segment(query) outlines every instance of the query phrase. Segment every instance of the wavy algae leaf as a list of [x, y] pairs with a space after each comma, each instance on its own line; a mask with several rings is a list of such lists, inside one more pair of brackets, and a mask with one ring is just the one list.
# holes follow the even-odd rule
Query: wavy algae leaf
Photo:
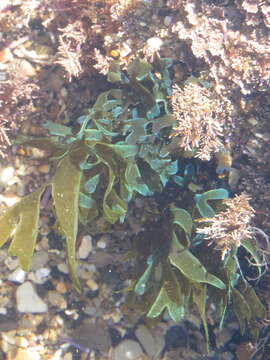
[[173, 224], [176, 224], [182, 228], [189, 238], [191, 235], [191, 234], [193, 223], [192, 219], [189, 213], [185, 210], [180, 208], [173, 207], [172, 206], [170, 210], [173, 215]]
[[215, 212], [214, 210], [208, 203], [209, 200], [223, 200], [228, 198], [229, 194], [227, 190], [222, 188], [218, 188], [220, 189], [216, 189], [210, 190], [202, 194], [196, 194], [194, 198], [196, 203], [196, 207], [197, 207], [199, 211], [201, 216], [205, 218], [210, 218], [215, 216]]
[[135, 78], [136, 80], [140, 81], [146, 78], [152, 70], [153, 68], [151, 64], [139, 58], [136, 58], [129, 64], [127, 70], [128, 74], [131, 78]]
[[150, 255], [147, 260], [147, 268], [137, 282], [134, 288], [134, 292], [138, 295], [142, 296], [145, 292], [147, 288], [147, 284], [150, 277], [153, 265], [153, 257], [154, 256]]
[[0, 241], [0, 247], [11, 237], [13, 238], [9, 248], [9, 254], [12, 256], [17, 256], [19, 260], [21, 268], [26, 271], [28, 271], [30, 267], [38, 232], [38, 226], [40, 202], [41, 195], [45, 189], [45, 186], [44, 186], [22, 199], [19, 203], [15, 204], [12, 208], [8, 209], [4, 215], [0, 219], [0, 226], [1, 230]]
[[56, 215], [58, 220], [61, 232], [65, 234], [67, 246], [67, 256], [72, 280], [77, 290], [80, 290], [80, 284], [76, 272], [75, 246], [78, 228], [78, 212], [80, 188], [82, 172], [78, 167], [74, 165], [69, 156], [67, 156], [60, 161], [53, 179], [52, 188], [52, 194], [56, 211]]
[[100, 143], [95, 146], [96, 155], [101, 161], [108, 169], [107, 183], [106, 188], [104, 195], [103, 202], [103, 214], [105, 219], [112, 224], [124, 217], [127, 211], [127, 204], [117, 193], [114, 188], [114, 187], [119, 181], [121, 170], [126, 168], [126, 162], [120, 154], [120, 149], [124, 150], [126, 148], [129, 156], [131, 149], [131, 153], [135, 148], [132, 146], [124, 147], [116, 146], [116, 148], [113, 146], [109, 146], [105, 144]]
[[263, 260], [261, 256], [259, 254], [258, 249], [255, 243], [253, 243], [251, 239], [246, 238], [241, 241], [241, 245], [244, 247], [247, 252], [249, 252], [255, 261], [254, 266], [257, 267], [259, 275], [257, 276], [261, 276], [263, 264]]
[[226, 285], [217, 277], [209, 273], [206, 269], [194, 255], [185, 247], [178, 241], [175, 233], [173, 231], [172, 240], [172, 249], [170, 254], [169, 259], [172, 265], [178, 268], [185, 276], [193, 281], [197, 282], [208, 283], [220, 289], [226, 289]]
[[5, 212], [0, 218], [0, 230], [1, 228], [0, 235], [0, 247], [1, 247], [8, 241], [11, 236], [11, 235], [19, 220], [19, 217], [18, 204], [15, 204], [15, 205], [5, 211]]
[[[260, 321], [266, 318], [266, 310], [263, 304], [262, 304], [255, 291], [250, 285], [242, 283], [240, 287], [241, 294], [243, 297], [250, 310], [251, 314], [250, 318], [246, 316], [246, 321], [247, 321], [251, 331], [252, 335], [257, 339], [258, 339], [260, 327]], [[236, 309], [234, 306], [234, 311], [240, 313], [236, 305]], [[240, 316], [238, 313], [238, 317]]]
[[205, 335], [207, 349], [207, 352], [209, 352], [209, 336], [207, 323], [206, 316], [206, 309], [207, 289], [205, 284], [194, 284], [193, 295], [193, 301], [196, 305], [198, 309], [203, 324]]
[[130, 200], [131, 194], [132, 196], [133, 191], [136, 191], [142, 195], [146, 196], [151, 194], [150, 190], [149, 189], [146, 184], [143, 183], [139, 169], [136, 163], [134, 162], [130, 162], [127, 166], [125, 173], [125, 180], [127, 181], [123, 181], [124, 186], [128, 189], [126, 190], [128, 195], [126, 196], [127, 200]]
[[71, 128], [51, 121], [47, 121], [41, 126], [46, 129], [50, 132], [51, 135], [61, 136], [65, 136], [72, 135], [72, 131]]
[[264, 319], [266, 316], [266, 310], [265, 308], [258, 297], [255, 291], [251, 286], [247, 286], [242, 292], [245, 298], [251, 309], [253, 318], [258, 319]]
[[178, 304], [171, 300], [164, 286], [162, 286], [157, 297], [154, 302], [147, 314], [147, 317], [152, 318], [158, 317], [163, 311], [167, 306], [167, 308], [170, 316], [173, 320], [177, 322], [181, 320], [183, 318], [184, 314], [184, 307], [179, 304]]
[[247, 303], [245, 298], [237, 289], [233, 288], [232, 290], [233, 308], [234, 311], [238, 319], [238, 320], [240, 327], [241, 334], [244, 334], [247, 324], [248, 323], [249, 323], [252, 318], [252, 313], [249, 304]]
[[20, 135], [15, 139], [15, 144], [22, 145], [26, 145], [31, 146], [37, 148], [41, 150], [47, 151], [51, 153], [61, 152], [64, 153], [67, 149], [67, 145], [63, 144], [60, 143], [58, 137], [54, 136], [49, 137], [51, 138], [39, 137], [33, 137]]

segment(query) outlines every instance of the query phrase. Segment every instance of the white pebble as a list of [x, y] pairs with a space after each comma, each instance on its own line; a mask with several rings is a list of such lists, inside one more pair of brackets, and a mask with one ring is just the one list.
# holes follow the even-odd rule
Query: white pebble
[[20, 268], [17, 268], [17, 269], [13, 271], [13, 272], [9, 274], [8, 279], [10, 281], [14, 282], [23, 283], [25, 280], [26, 274], [27, 273]]
[[27, 279], [32, 281], [37, 284], [42, 284], [46, 282], [47, 281], [50, 274], [50, 269], [46, 268], [40, 268], [42, 269], [38, 269], [36, 272], [32, 272], [28, 273]]
[[89, 235], [85, 235], [82, 239], [77, 255], [79, 259], [86, 259], [92, 250], [92, 237]]
[[103, 235], [98, 241], [97, 243], [97, 247], [101, 249], [105, 249], [107, 245], [108, 240], [109, 242], [109, 237], [105, 235]]
[[163, 41], [158, 37], [152, 37], [147, 40], [147, 45], [154, 51], [158, 51], [162, 45], [163, 43]]
[[9, 207], [13, 206], [15, 203], [19, 201], [19, 197], [15, 195], [2, 196], [4, 195], [0, 194], [0, 195], [0, 202], [2, 202]]
[[130, 54], [132, 50], [130, 46], [126, 43], [123, 43], [121, 48], [120, 51], [120, 55], [121, 57], [125, 57]]
[[13, 184], [14, 176], [15, 169], [14, 168], [9, 166], [10, 167], [3, 168], [0, 173], [0, 181], [2, 184], [6, 184], [11, 185]]
[[113, 354], [112, 359], [115, 360], [137, 360], [138, 358], [144, 354], [142, 349], [140, 345], [135, 341], [131, 340], [124, 340], [113, 349]]
[[39, 360], [41, 359], [39, 353], [35, 350], [27, 348], [29, 349], [26, 349], [18, 348], [17, 352], [13, 359], [14, 360]]
[[34, 288], [32, 284], [28, 281], [18, 287], [16, 291], [16, 296], [17, 308], [19, 312], [34, 313], [42, 313], [47, 312], [48, 308], [47, 304], [39, 297]]

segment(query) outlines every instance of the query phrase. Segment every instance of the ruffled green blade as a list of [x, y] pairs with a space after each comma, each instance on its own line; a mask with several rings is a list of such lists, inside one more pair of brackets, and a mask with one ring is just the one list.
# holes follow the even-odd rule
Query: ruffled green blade
[[186, 210], [179, 208], [170, 208], [171, 212], [173, 215], [173, 223], [176, 224], [182, 228], [189, 237], [191, 236], [191, 234], [193, 223], [192, 219], [190, 215]]
[[15, 144], [22, 145], [26, 145], [34, 147], [54, 154], [58, 152], [60, 155], [60, 153], [64, 154], [67, 149], [67, 145], [63, 144], [60, 143], [57, 136], [51, 136], [50, 138], [40, 137], [34, 137], [19, 135], [16, 139]]
[[[241, 289], [241, 294], [245, 301], [248, 306], [250, 313], [242, 314], [242, 312], [246, 305], [243, 305], [243, 308], [241, 309], [238, 308], [238, 304], [234, 307], [234, 311], [236, 312], [239, 319], [241, 318], [242, 323], [246, 321], [250, 328], [252, 335], [257, 339], [258, 339], [260, 328], [261, 328], [260, 321], [266, 318], [267, 314], [265, 308], [258, 297], [255, 291], [250, 285], [246, 284], [242, 284]], [[243, 327], [243, 332], [245, 329]], [[243, 319], [244, 316], [244, 321]]]
[[12, 240], [9, 249], [9, 254], [12, 256], [17, 256], [19, 260], [20, 265], [23, 270], [28, 271], [30, 267], [38, 233], [38, 226], [40, 202], [40, 198], [45, 188], [44, 185], [43, 187], [22, 199], [19, 203], [14, 205], [12, 208], [8, 209], [4, 215], [0, 219], [0, 226], [1, 230], [0, 241], [0, 246], [1, 246], [12, 237]]
[[115, 190], [114, 187], [119, 181], [121, 177], [120, 172], [121, 167], [125, 169], [126, 167], [126, 162], [123, 156], [119, 154], [126, 149], [128, 157], [133, 151], [135, 147], [116, 146], [116, 148], [113, 146], [109, 146], [106, 144], [100, 144], [102, 143], [96, 145], [95, 149], [96, 155], [101, 162], [107, 167], [107, 183], [106, 188], [103, 199], [103, 213], [106, 220], [112, 224], [125, 216], [127, 209], [127, 202], [120, 197]]
[[232, 289], [233, 308], [239, 322], [241, 334], [244, 334], [247, 324], [252, 318], [252, 313], [249, 305], [246, 301], [245, 297], [235, 288]]
[[253, 258], [255, 261], [254, 265], [257, 267], [259, 275], [260, 276], [262, 271], [263, 263], [263, 262], [257, 250], [255, 243], [252, 243], [252, 240], [247, 238], [241, 241], [241, 244], [245, 249]]
[[132, 78], [136, 78], [136, 80], [140, 81], [147, 77], [149, 73], [152, 69], [152, 65], [139, 58], [137, 58], [131, 62], [128, 66], [127, 71], [130, 77]]
[[61, 232], [66, 236], [68, 262], [72, 279], [75, 287], [78, 291], [80, 288], [80, 284], [76, 272], [75, 246], [78, 228], [78, 212], [80, 188], [82, 172], [78, 167], [74, 165], [69, 156], [67, 156], [61, 160], [53, 179], [52, 190], [52, 194], [57, 217]]
[[138, 295], [142, 296], [145, 292], [147, 288], [147, 284], [150, 277], [153, 265], [153, 257], [154, 256], [150, 255], [147, 260], [147, 267], [143, 274], [142, 275], [138, 280], [134, 288], [134, 292]]
[[183, 318], [184, 314], [184, 307], [174, 302], [170, 299], [166, 290], [164, 286], [160, 289], [160, 290], [158, 295], [150, 309], [147, 314], [147, 317], [151, 318], [155, 318], [159, 316], [164, 310], [166, 308], [167, 308], [170, 316], [173, 320], [177, 322], [181, 320]]
[[51, 135], [61, 136], [65, 136], [72, 135], [72, 131], [71, 128], [51, 121], [46, 121], [42, 126], [49, 131]]
[[136, 191], [141, 194], [145, 196], [150, 194], [150, 191], [146, 184], [143, 183], [139, 169], [135, 162], [130, 162], [127, 167], [125, 173], [125, 179], [126, 187], [128, 188], [129, 192], [133, 193], [133, 191]]
[[14, 206], [6, 210], [4, 214], [1, 215], [0, 220], [0, 230], [1, 228], [0, 235], [0, 247], [2, 247], [9, 239], [14, 229], [18, 223], [19, 219], [19, 211], [18, 204], [15, 204]]
[[173, 232], [172, 250], [169, 256], [169, 259], [172, 265], [179, 269], [181, 273], [191, 280], [196, 282], [203, 283], [208, 283], [220, 289], [226, 289], [226, 285], [218, 278], [214, 275], [210, 274], [206, 269], [194, 255], [185, 247], [178, 241], [175, 233]]
[[229, 194], [227, 190], [222, 188], [218, 188], [220, 189], [216, 189], [210, 190], [202, 194], [196, 194], [194, 198], [196, 203], [196, 207], [197, 207], [199, 211], [201, 216], [205, 218], [210, 218], [215, 216], [215, 212], [214, 210], [208, 203], [209, 200], [223, 200], [228, 198]]
[[194, 284], [193, 293], [193, 301], [196, 305], [198, 309], [202, 322], [204, 328], [206, 343], [207, 349], [207, 353], [209, 350], [209, 338], [207, 322], [206, 317], [206, 309], [207, 289], [205, 284]]

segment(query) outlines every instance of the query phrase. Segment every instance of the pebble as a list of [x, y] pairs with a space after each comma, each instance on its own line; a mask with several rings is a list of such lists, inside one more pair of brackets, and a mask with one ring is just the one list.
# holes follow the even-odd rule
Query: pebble
[[165, 16], [164, 21], [164, 25], [168, 27], [170, 24], [171, 26], [172, 20], [172, 16]]
[[[10, 357], [10, 360], [40, 360], [40, 356], [37, 351], [31, 351], [28, 349], [23, 349], [19, 348], [15, 356], [16, 357]], [[7, 358], [8, 360], [8, 357]]]
[[18, 258], [15, 258], [7, 257], [5, 261], [4, 262], [6, 266], [7, 266], [10, 271], [11, 269], [11, 271], [16, 269], [19, 265], [19, 263]]
[[50, 165], [48, 164], [44, 164], [38, 167], [38, 172], [44, 174], [48, 174], [50, 171]]
[[258, 122], [256, 118], [252, 117], [247, 120], [250, 125], [255, 126], [259, 123]]
[[37, 284], [42, 284], [46, 282], [47, 281], [50, 274], [50, 269], [48, 268], [40, 268], [42, 269], [38, 269], [36, 272], [32, 272], [28, 273], [27, 279]]
[[120, 50], [120, 57], [125, 57], [130, 54], [132, 50], [128, 43], [127, 42], [123, 43], [123, 44]]
[[13, 57], [12, 53], [9, 48], [4, 48], [4, 49], [0, 51], [0, 62], [2, 63], [6, 63], [10, 61]]
[[48, 300], [51, 304], [52, 305], [62, 310], [66, 309], [67, 307], [67, 303], [65, 299], [61, 294], [56, 291], [52, 291], [54, 290], [48, 292]]
[[8, 73], [4, 71], [0, 71], [0, 81], [6, 81], [8, 76]]
[[5, 196], [1, 194], [0, 195], [0, 202], [3, 202], [7, 207], [11, 207], [12, 206], [20, 200], [18, 196], [10, 194], [11, 195], [5, 195]]
[[95, 306], [88, 305], [84, 307], [83, 310], [84, 313], [91, 316], [97, 316], [97, 310]]
[[26, 272], [21, 269], [22, 268], [18, 268], [12, 272], [8, 275], [8, 280], [13, 282], [24, 283], [26, 276]]
[[58, 282], [56, 286], [56, 291], [60, 293], [61, 294], [65, 294], [67, 292], [67, 288], [65, 283], [63, 282]]
[[63, 358], [63, 360], [73, 360], [73, 356], [71, 352], [67, 353], [66, 353]]
[[31, 283], [31, 282], [28, 281], [18, 287], [16, 291], [16, 296], [17, 308], [19, 312], [36, 313], [42, 313], [47, 312], [48, 308], [47, 304], [38, 296], [35, 289]]
[[93, 246], [92, 245], [92, 237], [89, 235], [85, 235], [82, 239], [80, 246], [78, 250], [77, 255], [79, 259], [86, 259], [89, 255], [92, 250]]
[[158, 37], [152, 37], [147, 40], [147, 44], [149, 48], [150, 47], [153, 51], [158, 51], [162, 45], [163, 43], [163, 41]]
[[37, 72], [35, 68], [28, 60], [24, 59], [16, 59], [16, 61], [13, 61], [14, 70], [16, 73], [16, 75], [21, 77], [22, 78], [30, 77], [35, 76]]
[[45, 251], [37, 251], [39, 252], [35, 252], [32, 259], [31, 267], [31, 271], [36, 271], [42, 268], [48, 263], [49, 257], [47, 252]]
[[[74, 342], [83, 348], [96, 351], [97, 350], [102, 353], [106, 353], [109, 351], [111, 344], [111, 339], [108, 330], [107, 326], [103, 323], [85, 323], [72, 330], [70, 336]], [[117, 360], [121, 360], [119, 357]]]
[[12, 185], [14, 182], [14, 177], [15, 169], [13, 167], [9, 166], [2, 169], [1, 168], [0, 175], [0, 183], [7, 185]]
[[19, 184], [16, 189], [16, 192], [17, 196], [22, 197], [26, 194], [26, 185], [24, 184]]
[[57, 265], [58, 270], [63, 273], [65, 274], [69, 274], [69, 272], [68, 265], [65, 263], [61, 263]]
[[136, 329], [135, 334], [140, 343], [143, 347], [148, 356], [152, 358], [152, 357], [156, 358], [161, 352], [163, 349], [165, 345], [165, 341], [163, 336], [161, 335], [163, 334], [158, 334], [158, 336], [154, 336], [150, 331], [145, 325], [141, 325]]
[[112, 355], [112, 360], [138, 360], [138, 358], [144, 355], [143, 351], [141, 347], [136, 341], [127, 339], [118, 344], [113, 350]]
[[228, 181], [230, 186], [233, 189], [231, 190], [236, 190], [238, 184], [240, 180], [241, 174], [239, 170], [235, 168], [232, 167], [230, 170]]
[[89, 288], [93, 291], [94, 291], [98, 290], [99, 286], [98, 285], [94, 280], [90, 278], [90, 279], [87, 280], [86, 283]]
[[101, 249], [105, 249], [107, 245], [108, 240], [109, 240], [108, 236], [104, 235], [98, 240], [97, 245], [97, 247]]

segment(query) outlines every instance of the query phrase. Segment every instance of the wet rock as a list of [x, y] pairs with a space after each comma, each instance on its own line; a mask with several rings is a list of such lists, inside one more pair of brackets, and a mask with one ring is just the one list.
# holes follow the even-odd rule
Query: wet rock
[[13, 167], [9, 166], [0, 170], [0, 183], [4, 184], [5, 185], [12, 185], [14, 177], [15, 169]]
[[7, 332], [13, 330], [17, 329], [18, 323], [15, 315], [13, 318], [12, 318], [8, 316], [1, 314], [0, 315], [0, 332]]
[[51, 271], [49, 268], [40, 268], [34, 273], [29, 273], [28, 279], [29, 278], [30, 280], [30, 274], [32, 274], [31, 280], [36, 283], [38, 284], [42, 284], [46, 282], [47, 281]]
[[56, 291], [49, 291], [48, 294], [48, 300], [51, 304], [52, 305], [62, 310], [65, 309], [66, 309], [67, 305], [66, 301], [62, 295]]
[[14, 282], [23, 283], [25, 280], [26, 276], [26, 272], [21, 269], [22, 268], [17, 268], [17, 269], [13, 271], [13, 272], [8, 275], [8, 280]]
[[31, 270], [31, 271], [35, 271], [39, 269], [45, 267], [43, 266], [47, 265], [49, 258], [48, 253], [45, 251], [37, 251], [39, 252], [35, 252], [32, 259]]
[[239, 183], [240, 179], [240, 172], [239, 170], [235, 168], [231, 168], [230, 170], [229, 177], [228, 181], [230, 186], [233, 189], [231, 190], [235, 190], [237, 187]]
[[143, 347], [148, 356], [152, 358], [153, 357], [157, 357], [161, 352], [164, 347], [165, 343], [164, 337], [159, 332], [157, 335], [151, 332], [146, 326], [142, 325], [141, 325], [136, 329], [135, 334], [138, 339], [140, 343]]
[[81, 259], [86, 259], [92, 250], [92, 237], [89, 235], [87, 235], [83, 237], [79, 248], [78, 251], [78, 258]]
[[43, 174], [48, 174], [50, 171], [50, 165], [48, 164], [44, 164], [38, 167], [38, 172], [42, 173]]
[[17, 308], [19, 312], [36, 313], [40, 313], [47, 312], [48, 308], [46, 303], [40, 298], [36, 292], [36, 291], [32, 284], [28, 281], [18, 287], [16, 291], [16, 296]]
[[38, 352], [31, 351], [28, 349], [18, 349], [17, 353], [16, 353], [15, 357], [12, 358], [12, 360], [40, 360], [40, 354], [39, 356]]
[[118, 344], [113, 350], [112, 357], [113, 360], [138, 360], [138, 358], [144, 355], [141, 347], [136, 341], [127, 339]]
[[107, 246], [108, 240], [109, 242], [109, 237], [107, 235], [103, 235], [98, 241], [97, 243], [97, 247], [100, 249], [105, 249]]
[[[102, 353], [108, 352], [111, 345], [111, 339], [107, 328], [104, 324], [100, 324], [86, 323], [73, 330], [70, 334], [70, 338], [71, 336], [73, 342], [79, 345], [80, 347], [91, 350], [98, 350]], [[116, 360], [121, 360], [120, 358]]]

